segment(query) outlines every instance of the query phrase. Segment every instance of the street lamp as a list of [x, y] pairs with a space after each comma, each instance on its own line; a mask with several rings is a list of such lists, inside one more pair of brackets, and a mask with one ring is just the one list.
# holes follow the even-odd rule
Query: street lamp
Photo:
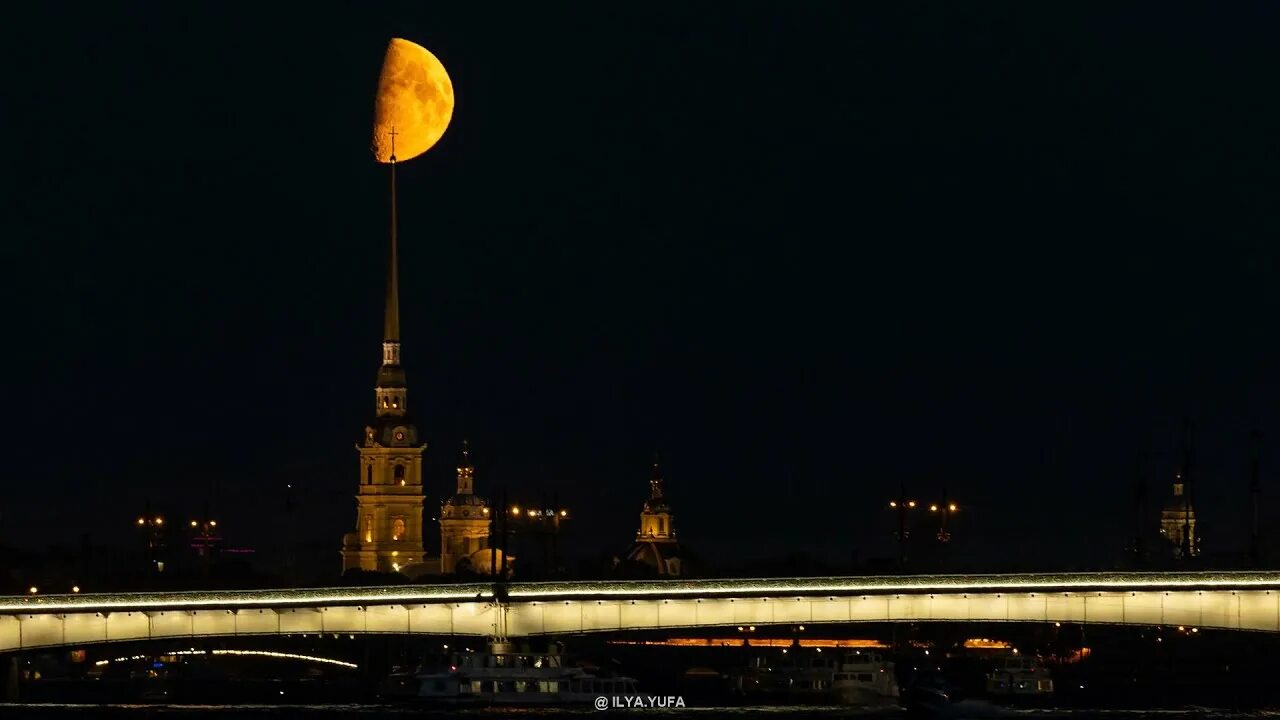
[[916, 501], [907, 498], [904, 485], [900, 485], [899, 498], [889, 501], [889, 508], [897, 511], [898, 519], [898, 526], [895, 534], [899, 543], [900, 563], [905, 566], [907, 559], [907, 544], [909, 536], [908, 521], [908, 512], [916, 507]]
[[136, 526], [142, 533], [148, 572], [158, 573], [163, 571], [164, 564], [163, 557], [166, 550], [166, 535], [165, 518], [159, 514], [153, 514], [148, 500], [144, 507], [144, 512], [136, 518]]
[[943, 543], [949, 543], [951, 536], [948, 526], [950, 517], [958, 510], [958, 505], [954, 502], [949, 500], [946, 488], [944, 488], [942, 494], [942, 502], [930, 504], [930, 512], [939, 514], [939, 529], [937, 533], [938, 540]]

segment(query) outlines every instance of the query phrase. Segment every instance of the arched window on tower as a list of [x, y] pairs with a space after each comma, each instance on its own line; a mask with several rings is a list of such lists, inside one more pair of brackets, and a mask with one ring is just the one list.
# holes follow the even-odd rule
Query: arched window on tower
[[366, 484], [372, 485], [373, 481], [373, 467], [371, 464], [366, 466]]
[[396, 517], [393, 521], [392, 534], [392, 541], [398, 541], [404, 538], [406, 526], [404, 519], [400, 517]]
[[658, 526], [658, 534], [661, 535], [665, 534], [666, 530], [665, 529], [666, 521], [665, 517], [660, 516], [657, 520]]
[[398, 485], [405, 486], [405, 465], [396, 465], [394, 471], [394, 478]]

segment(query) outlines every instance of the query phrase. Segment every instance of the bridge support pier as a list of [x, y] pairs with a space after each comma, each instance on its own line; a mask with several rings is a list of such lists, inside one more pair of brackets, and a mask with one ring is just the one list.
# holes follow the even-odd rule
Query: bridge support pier
[[0, 656], [0, 700], [7, 702], [15, 702], [19, 699], [18, 666], [18, 656], [12, 654], [5, 656]]

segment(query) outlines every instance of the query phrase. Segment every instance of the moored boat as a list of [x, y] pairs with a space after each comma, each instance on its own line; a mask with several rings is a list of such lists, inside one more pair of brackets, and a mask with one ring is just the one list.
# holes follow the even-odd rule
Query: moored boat
[[393, 673], [383, 685], [381, 695], [386, 698], [452, 706], [498, 705], [503, 706], [588, 704], [600, 697], [612, 698], [637, 695], [635, 679], [619, 676], [598, 676], [582, 668], [565, 665], [562, 645], [552, 642], [545, 651], [534, 651], [503, 642], [491, 642], [483, 652], [456, 652], [423, 664], [413, 671]]

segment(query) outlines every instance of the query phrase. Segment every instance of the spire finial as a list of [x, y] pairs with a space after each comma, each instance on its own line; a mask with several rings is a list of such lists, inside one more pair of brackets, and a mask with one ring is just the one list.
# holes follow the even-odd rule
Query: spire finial
[[651, 487], [651, 499], [658, 499], [662, 497], [663, 489], [663, 479], [658, 460], [658, 453], [655, 451], [652, 476], [650, 481]]
[[469, 444], [468, 440], [464, 439], [462, 445], [462, 450], [460, 462], [457, 468], [457, 494], [462, 495], [466, 494], [468, 495], [473, 492], [473, 486], [474, 468], [469, 459]]

